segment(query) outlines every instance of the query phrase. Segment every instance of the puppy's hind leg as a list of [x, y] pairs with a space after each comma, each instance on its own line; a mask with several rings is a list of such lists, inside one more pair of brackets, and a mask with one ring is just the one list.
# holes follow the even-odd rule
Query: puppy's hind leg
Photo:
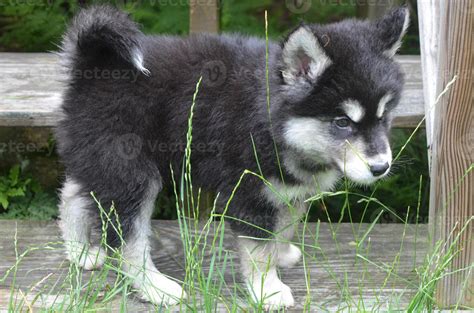
[[95, 205], [90, 197], [83, 190], [82, 186], [71, 178], [67, 178], [61, 191], [59, 208], [60, 218], [59, 225], [65, 245], [67, 257], [70, 261], [87, 270], [99, 268], [103, 265], [106, 257], [105, 251], [98, 246], [90, 246], [90, 235], [92, 226], [94, 223], [89, 207]]
[[151, 258], [149, 238], [152, 232], [150, 222], [156, 196], [161, 186], [157, 181], [151, 181], [147, 190], [140, 201], [137, 205], [138, 213], [132, 217], [128, 217], [126, 223], [130, 226], [124, 235], [125, 243], [123, 247], [123, 269], [132, 280], [133, 287], [138, 290], [141, 297], [146, 300], [158, 305], [169, 306], [177, 303], [187, 295], [179, 284], [168, 278], [157, 270]]

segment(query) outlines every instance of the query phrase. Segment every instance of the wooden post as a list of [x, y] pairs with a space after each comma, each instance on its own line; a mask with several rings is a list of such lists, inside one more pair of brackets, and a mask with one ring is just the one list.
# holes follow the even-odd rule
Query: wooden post
[[[203, 32], [208, 33], [219, 33], [219, 0], [195, 0], [189, 2], [190, 8], [190, 34]], [[208, 218], [210, 212], [213, 206], [216, 195], [213, 193], [203, 191], [201, 194], [199, 205], [202, 216], [201, 217], [205, 219]], [[197, 200], [197, 193], [196, 198]]]
[[190, 33], [206, 32], [209, 33], [217, 33], [219, 30], [219, 28], [218, 0], [198, 0], [194, 1], [190, 1]]
[[[474, 214], [474, 171], [467, 173], [474, 163], [474, 91], [473, 87], [474, 49], [474, 3], [470, 0], [431, 0], [431, 6], [426, 14], [434, 14], [438, 10], [440, 18], [437, 83], [435, 93], [440, 94], [449, 82], [457, 75], [457, 80], [434, 107], [434, 120], [430, 116], [433, 133], [432, 140], [431, 190], [430, 201], [430, 227], [435, 241], [442, 240], [449, 247], [462, 228]], [[437, 285], [436, 299], [439, 307], [444, 308], [455, 306], [474, 307], [474, 280], [472, 265], [474, 261], [473, 223], [471, 222], [457, 244], [458, 253], [452, 261], [446, 275]]]
[[428, 157], [429, 165], [431, 168], [431, 150], [433, 129], [434, 113], [434, 104], [437, 97], [437, 86], [438, 68], [438, 50], [440, 28], [439, 21], [439, 5], [438, 0], [418, 0], [418, 10], [420, 47], [422, 56], [423, 84], [424, 94], [426, 134], [427, 139]]

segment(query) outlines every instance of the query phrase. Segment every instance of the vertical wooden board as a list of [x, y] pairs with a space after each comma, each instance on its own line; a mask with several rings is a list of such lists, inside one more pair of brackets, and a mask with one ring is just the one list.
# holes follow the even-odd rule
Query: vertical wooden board
[[[219, 33], [219, 0], [203, 0], [201, 1], [189, 1], [190, 11], [190, 33], [198, 33], [202, 32], [207, 33]], [[201, 196], [200, 201], [200, 207], [205, 209], [206, 212], [209, 212], [212, 208], [214, 204], [212, 199], [214, 199], [214, 195], [208, 192], [204, 192]]]
[[423, 77], [423, 87], [425, 103], [426, 130], [429, 164], [431, 164], [431, 150], [434, 116], [434, 104], [437, 97], [436, 93], [437, 89], [438, 57], [439, 31], [440, 33], [439, 16], [439, 0], [418, 0], [418, 15], [420, 36], [420, 42]]
[[190, 33], [200, 33], [198, 32], [217, 33], [219, 30], [219, 23], [218, 4], [218, 0], [205, 0], [201, 1], [190, 1]]
[[474, 213], [474, 173], [472, 169], [474, 162], [474, 91], [473, 87], [474, 49], [474, 5], [472, 0], [440, 0], [440, 19], [439, 64], [437, 90], [438, 95], [456, 75], [458, 79], [436, 105], [433, 129], [432, 172], [430, 206], [431, 229], [435, 240], [442, 240], [448, 247], [454, 243], [462, 228], [470, 221], [456, 245], [458, 252], [447, 271], [447, 275], [438, 283], [436, 297], [439, 306], [445, 308], [458, 305], [470, 308], [474, 307], [474, 279], [473, 274], [474, 250], [472, 217]]

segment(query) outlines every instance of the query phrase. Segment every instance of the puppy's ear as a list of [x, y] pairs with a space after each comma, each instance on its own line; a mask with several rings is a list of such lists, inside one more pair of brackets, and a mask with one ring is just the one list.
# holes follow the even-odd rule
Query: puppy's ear
[[308, 27], [303, 24], [291, 33], [283, 44], [283, 49], [282, 53], [283, 61], [283, 67], [282, 74], [285, 83], [289, 85], [307, 84], [309, 82], [314, 84], [317, 80], [332, 62], [328, 57], [318, 39]]
[[407, 6], [403, 6], [398, 8], [391, 11], [380, 19], [375, 21], [375, 25], [376, 31], [378, 37], [381, 42], [379, 47], [377, 47], [382, 53], [388, 57], [393, 58], [396, 53], [401, 46], [403, 37], [405, 34], [408, 28], [410, 20], [409, 17], [409, 10]]

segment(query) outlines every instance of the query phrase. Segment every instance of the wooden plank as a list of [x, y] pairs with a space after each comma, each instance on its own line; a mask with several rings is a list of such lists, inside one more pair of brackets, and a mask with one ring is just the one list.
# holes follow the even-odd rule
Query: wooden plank
[[400, 103], [394, 112], [394, 116], [393, 127], [399, 127], [412, 128], [417, 126], [424, 116], [424, 111], [423, 88], [421, 66], [421, 61], [419, 56], [397, 56], [396, 59], [399, 63], [405, 75], [405, 84]]
[[[457, 80], [436, 106], [433, 127], [432, 163], [430, 201], [430, 222], [434, 240], [446, 242], [446, 250], [453, 244], [458, 251], [447, 271], [453, 273], [445, 276], [437, 285], [437, 300], [440, 306], [447, 307], [458, 305], [473, 308], [474, 304], [474, 229], [473, 225], [474, 207], [474, 171], [466, 172], [474, 166], [474, 77], [473, 73], [474, 63], [474, 8], [473, 1], [467, 0], [454, 1], [438, 0], [440, 16], [440, 28], [437, 94], [441, 93], [446, 86], [457, 76]], [[465, 232], [460, 235], [460, 231], [466, 223], [469, 223]]]
[[58, 56], [48, 53], [0, 53], [0, 126], [54, 126], [60, 117], [58, 110], [62, 100], [62, 93], [64, 89], [66, 76], [65, 70], [58, 65]]
[[[58, 65], [58, 58], [55, 54], [41, 53], [0, 53], [0, 126], [54, 126], [60, 116], [58, 109], [61, 103], [62, 92], [65, 85], [66, 71]], [[424, 116], [423, 93], [420, 58], [416, 56], [399, 56], [397, 59], [406, 75], [406, 84], [400, 105], [395, 112], [394, 127], [415, 127]]]
[[[356, 248], [356, 243], [369, 228], [368, 224], [355, 225], [345, 224], [332, 225], [321, 223], [317, 233], [317, 224], [311, 223], [307, 225], [304, 238], [306, 255], [306, 274], [301, 262], [296, 268], [281, 270], [282, 280], [292, 288], [297, 305], [288, 312], [301, 312], [309, 294], [312, 311], [347, 309], [348, 302], [355, 308], [362, 300], [367, 310], [372, 308], [387, 309], [405, 308], [418, 287], [416, 273], [414, 269], [422, 264], [428, 248], [428, 237], [426, 225], [383, 224], [377, 224], [369, 233], [360, 248]], [[0, 279], [16, 261], [14, 244], [16, 235], [18, 254], [23, 253], [27, 248], [44, 247], [30, 253], [18, 264], [15, 283], [10, 275], [0, 286], [0, 310], [5, 308], [10, 298], [10, 289], [13, 284], [14, 294], [20, 297], [20, 288], [27, 299], [32, 299], [42, 290], [41, 301], [35, 302], [35, 307], [46, 306], [57, 296], [64, 298], [68, 290], [68, 285], [62, 285], [68, 272], [68, 265], [60, 241], [59, 230], [55, 222], [44, 222], [0, 220], [0, 250], [2, 254], [0, 261]], [[185, 264], [179, 226], [176, 221], [153, 221], [154, 236], [152, 258], [161, 272], [181, 280], [185, 277], [184, 272]], [[225, 299], [235, 295], [233, 289], [235, 285], [243, 288], [241, 279], [238, 274], [238, 261], [232, 233], [226, 228], [223, 253], [229, 257], [226, 264], [220, 259], [214, 269], [222, 272], [227, 288], [223, 288], [221, 296]], [[151, 305], [138, 301], [132, 296], [127, 303], [128, 312], [143, 312], [153, 310]], [[204, 254], [202, 266], [206, 275], [210, 269], [210, 244], [214, 238], [212, 228]], [[114, 299], [106, 308], [113, 312], [119, 309], [120, 299]], [[381, 268], [395, 263], [391, 276]], [[81, 276], [84, 282], [91, 276], [91, 272], [85, 272]], [[109, 273], [108, 281], [112, 283], [115, 276]], [[305, 274], [308, 275], [309, 291], [306, 287]], [[303, 235], [301, 226], [297, 236]], [[242, 302], [242, 306], [247, 307], [248, 303]], [[301, 238], [294, 242], [303, 242]], [[365, 261], [361, 255], [371, 262]], [[211, 228], [218, 224], [214, 223]]]
[[190, 33], [198, 33], [202, 32], [213, 33], [217, 33], [219, 30], [219, 19], [218, 0], [208, 0], [204, 1], [189, 1], [190, 9]]

